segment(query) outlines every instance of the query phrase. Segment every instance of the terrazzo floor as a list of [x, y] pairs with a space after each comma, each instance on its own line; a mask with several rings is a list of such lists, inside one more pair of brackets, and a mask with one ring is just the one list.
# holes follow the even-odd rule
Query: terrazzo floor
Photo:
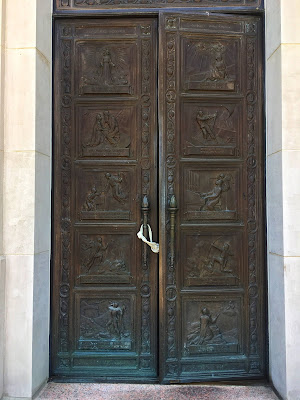
[[168, 386], [162, 385], [130, 384], [97, 384], [59, 383], [48, 383], [40, 393], [36, 399], [67, 400], [159, 400], [278, 400], [278, 398], [269, 386], [265, 385], [254, 386], [208, 385], [172, 385]]

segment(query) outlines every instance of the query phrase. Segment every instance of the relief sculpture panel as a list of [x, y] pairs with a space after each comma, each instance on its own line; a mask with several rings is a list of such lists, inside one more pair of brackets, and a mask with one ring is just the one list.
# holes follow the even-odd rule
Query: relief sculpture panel
[[184, 65], [182, 71], [182, 79], [183, 89], [187, 91], [193, 90], [202, 91], [237, 91], [239, 87], [239, 79], [238, 70], [239, 57], [238, 42], [235, 40], [227, 41], [216, 39], [189, 39], [183, 38], [182, 41]]
[[239, 104], [229, 103], [200, 103], [184, 102], [182, 107], [181, 128], [181, 132], [184, 132], [184, 136], [181, 139], [183, 146], [183, 154], [186, 156], [192, 155], [209, 156], [239, 156], [241, 152], [240, 136], [240, 121], [241, 109]]
[[135, 267], [135, 251], [135, 243], [133, 234], [121, 234], [121, 232], [117, 234], [98, 233], [96, 234], [79, 234], [77, 247], [79, 264], [77, 274], [79, 283], [130, 283], [133, 279], [131, 270]]
[[241, 328], [240, 324], [241, 318], [241, 307], [240, 300], [229, 299], [225, 301], [216, 301], [208, 299], [194, 301], [188, 300], [184, 302], [185, 319], [183, 329], [183, 352], [184, 356], [195, 356], [203, 354], [226, 353], [238, 353], [240, 350], [240, 344]]
[[77, 114], [79, 119], [77, 136], [78, 138], [78, 148], [79, 157], [85, 158], [88, 157], [128, 157], [134, 156], [135, 152], [136, 124], [136, 115], [134, 106], [127, 106], [107, 105], [95, 109], [90, 107], [80, 107]]
[[82, 170], [79, 178], [82, 185], [78, 185], [79, 191], [77, 201], [77, 214], [80, 220], [132, 220], [134, 211], [134, 204], [131, 197], [131, 193], [135, 188], [133, 176], [133, 170], [112, 170], [108, 168], [104, 170], [94, 170], [92, 171]]
[[182, 235], [185, 244], [183, 257], [186, 261], [183, 272], [185, 284], [187, 286], [219, 286], [240, 285], [241, 255], [241, 245], [242, 239], [241, 235], [235, 234], [202, 234], [200, 231], [195, 233]]
[[102, 41], [92, 45], [90, 42], [80, 42], [77, 47], [79, 70], [78, 83], [79, 81], [79, 93], [82, 94], [131, 94], [136, 90], [135, 85], [134, 69], [129, 69], [133, 62], [136, 63], [137, 51], [135, 43], [122, 41], [123, 44], [104, 41]]
[[238, 170], [211, 170], [191, 168], [184, 168], [184, 190], [182, 194], [184, 205], [184, 217], [189, 220], [236, 220], [238, 216], [238, 205], [237, 190], [239, 183], [239, 177]]
[[94, 298], [81, 298], [79, 304], [80, 311], [79, 338], [77, 342], [78, 350], [87, 350], [91, 351], [96, 350], [109, 351], [113, 350], [120, 351], [126, 351], [133, 350], [132, 323], [133, 313], [133, 309], [132, 299], [128, 298], [117, 299], [113, 298], [106, 299]]

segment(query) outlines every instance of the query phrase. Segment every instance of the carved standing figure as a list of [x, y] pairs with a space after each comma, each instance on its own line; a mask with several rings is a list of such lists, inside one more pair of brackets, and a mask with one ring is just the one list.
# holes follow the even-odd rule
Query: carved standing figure
[[215, 55], [215, 57], [213, 61], [213, 67], [211, 73], [211, 74], [208, 79], [214, 81], [218, 81], [223, 80], [227, 78], [227, 74], [226, 65], [224, 59], [224, 52], [225, 50], [223, 45], [219, 44], [212, 46], [212, 50], [214, 51]]
[[201, 110], [200, 110], [197, 115], [196, 119], [199, 126], [204, 139], [207, 140], [214, 140], [216, 139], [216, 135], [213, 131], [213, 127], [217, 114], [217, 112], [213, 114], [206, 114]]
[[101, 124], [103, 117], [102, 113], [100, 113], [96, 116], [96, 120], [95, 122], [90, 140], [85, 143], [82, 144], [82, 147], [93, 147], [97, 146], [101, 143], [102, 139]]
[[115, 65], [112, 61], [110, 52], [108, 49], [104, 49], [102, 60], [100, 63], [100, 66], [102, 70], [102, 74], [103, 84], [105, 85], [109, 85], [113, 84], [113, 75], [112, 70], [115, 66]]
[[219, 247], [214, 244], [212, 246], [216, 248], [216, 249], [220, 251], [220, 255], [218, 256], [214, 255], [212, 258], [211, 262], [214, 264], [215, 262], [219, 264], [220, 266], [220, 271], [223, 272], [232, 272], [232, 270], [228, 264], [229, 262], [229, 258], [234, 255], [233, 254], [230, 250], [230, 246], [228, 243], [224, 243], [222, 248]]
[[122, 178], [121, 174], [115, 175], [111, 175], [110, 173], [106, 173], [105, 176], [108, 182], [108, 190], [111, 189], [112, 195], [119, 203], [124, 204], [127, 198], [127, 195], [122, 189], [123, 178]]
[[124, 327], [123, 316], [125, 311], [125, 307], [120, 307], [118, 303], [117, 302], [113, 302], [108, 308], [109, 308], [110, 318], [107, 324], [107, 327], [109, 332], [112, 336], [116, 336], [120, 338], [121, 336], [124, 332]]
[[88, 262], [86, 266], [88, 271], [89, 271], [96, 261], [99, 265], [103, 261], [104, 253], [108, 246], [109, 245], [104, 246], [101, 237], [98, 237], [96, 241], [94, 242], [94, 246], [93, 251]]
[[117, 120], [115, 116], [111, 115], [109, 111], [104, 111], [103, 114], [100, 125], [100, 129], [103, 139], [109, 144], [113, 146], [117, 146], [119, 142], [120, 138], [118, 121]]

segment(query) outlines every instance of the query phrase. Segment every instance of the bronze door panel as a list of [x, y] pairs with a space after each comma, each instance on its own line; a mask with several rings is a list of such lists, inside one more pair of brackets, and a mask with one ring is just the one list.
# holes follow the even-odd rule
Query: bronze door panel
[[[261, 17], [171, 12], [159, 11], [159, 17], [142, 17], [79, 19], [60, 19], [55, 22], [54, 109], [54, 222], [52, 316], [52, 374], [55, 379], [140, 382], [197, 382], [210, 380], [260, 378], [265, 376], [264, 258], [262, 80]], [[148, 224], [159, 244], [159, 256], [136, 236], [140, 229], [149, 240]], [[72, 8], [98, 7], [98, 2], [72, 1]], [[68, 2], [58, 2], [57, 7], [66, 8]]]
[[[157, 157], [156, 88], [157, 80], [156, 67], [157, 23], [155, 19], [112, 19], [106, 20], [62, 20], [56, 22], [55, 101], [55, 143], [54, 166], [55, 207], [54, 222], [55, 226], [53, 292], [53, 343], [52, 372], [54, 376], [85, 379], [132, 380], [157, 380], [157, 257], [135, 237], [144, 216], [144, 224], [150, 223], [157, 237]], [[146, 210], [141, 207], [145, 195], [150, 203]]]
[[262, 193], [263, 195], [263, 165], [261, 63], [261, 18], [223, 15], [204, 15], [162, 12], [160, 22], [160, 47], [161, 51], [159, 85], [160, 91], [161, 145], [160, 164], [167, 166], [160, 171], [160, 208], [161, 226], [167, 229], [160, 229], [160, 323], [163, 327], [160, 337], [160, 377], [163, 382], [192, 382], [236, 378], [257, 378], [265, 375], [263, 285], [264, 278]]

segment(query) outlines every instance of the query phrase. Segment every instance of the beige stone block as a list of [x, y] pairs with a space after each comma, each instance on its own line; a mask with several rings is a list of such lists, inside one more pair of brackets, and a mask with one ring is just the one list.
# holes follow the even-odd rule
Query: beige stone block
[[51, 64], [52, 50], [52, 16], [53, 0], [36, 0], [36, 16], [37, 14], [36, 23], [36, 46], [39, 50], [48, 60]]
[[7, 133], [5, 136], [5, 151], [20, 150], [35, 150], [35, 116], [36, 100], [35, 96], [36, 56], [36, 49], [19, 49], [17, 50], [6, 50], [5, 61], [6, 66], [5, 71], [5, 106], [4, 110], [5, 118], [5, 129]]
[[35, 393], [47, 379], [49, 375], [49, 345], [50, 311], [50, 251], [38, 254], [36, 254], [34, 260], [34, 277], [33, 300], [33, 313], [32, 362], [32, 392]]
[[283, 255], [283, 215], [282, 170], [282, 152], [278, 152], [267, 157], [266, 175], [266, 192], [267, 214], [267, 241], [268, 251], [276, 254]]
[[5, 318], [5, 258], [0, 256], [0, 398], [2, 397], [4, 388], [4, 356], [5, 342], [4, 338]]
[[42, 1], [40, 0], [9, 0], [5, 2], [6, 8], [6, 29], [5, 33], [6, 39], [6, 46], [9, 48], [21, 48], [30, 47], [34, 48], [36, 45], [36, 1]]
[[33, 309], [33, 279], [34, 257], [33, 255], [20, 256], [10, 255], [6, 257], [6, 315], [5, 338], [5, 368], [4, 379], [5, 385], [4, 390], [6, 395], [13, 397], [31, 397], [32, 391], [32, 325], [33, 317], [32, 313]]
[[[300, 98], [299, 94], [300, 90], [300, 44], [296, 45], [281, 45], [282, 51], [282, 114], [283, 120], [282, 122], [283, 130], [282, 134], [283, 138], [283, 149], [296, 149], [300, 150]], [[299, 22], [299, 30], [300, 28], [300, 20]]]
[[36, 64], [36, 97], [35, 101], [36, 107], [35, 145], [35, 149], [40, 152], [47, 155], [51, 155], [52, 124], [52, 75], [51, 64], [37, 51]]
[[300, 382], [299, 378], [300, 364], [299, 352], [300, 346], [300, 290], [299, 292], [300, 284], [300, 257], [284, 257], [285, 283], [285, 305], [286, 315], [285, 319], [286, 339], [286, 364], [287, 386], [287, 398], [290, 400], [296, 400], [300, 399]]
[[285, 302], [284, 271], [283, 257], [276, 255], [268, 254], [268, 282], [269, 326], [269, 367], [270, 379], [280, 394], [284, 396], [286, 392], [286, 351], [285, 328], [285, 310], [284, 306]]
[[282, 94], [281, 71], [281, 48], [278, 48], [266, 62], [266, 96], [267, 130], [267, 155], [272, 154], [282, 149]]
[[[4, 21], [2, 20], [3, 14], [2, 16], [2, 11], [3, 5], [2, 0], [0, 0], [0, 54], [0, 122], [1, 120], [0, 127], [0, 150], [4, 150], [4, 140], [3, 142], [4, 136], [3, 122], [4, 116], [3, 108], [4, 106], [4, 85], [5, 81], [4, 72], [4, 54], [5, 56], [4, 42], [3, 27]], [[2, 22], [2, 27], [1, 25]]]
[[266, 24], [265, 28], [266, 36], [266, 58], [268, 59], [276, 49], [277, 49], [281, 42], [281, 0], [265, 0], [266, 14]]
[[284, 218], [283, 222], [284, 242], [284, 256], [300, 257], [300, 189], [299, 185], [300, 179], [300, 150], [298, 151], [286, 150], [288, 151], [283, 151], [282, 161], [283, 169], [283, 212]]
[[3, 221], [5, 229], [3, 233], [3, 242], [5, 254], [33, 254], [34, 250], [35, 198], [35, 152], [9, 152], [4, 154], [4, 202]]
[[4, 160], [4, 155], [3, 151], [0, 150], [0, 255], [4, 254], [3, 253], [3, 178]]
[[50, 157], [44, 155], [36, 152], [35, 163], [35, 194], [34, 205], [35, 209], [34, 228], [34, 252], [37, 253], [48, 251], [51, 249], [51, 161]]
[[300, 5], [299, 0], [282, 0], [281, 9], [281, 32], [282, 30], [281, 37], [282, 43], [300, 43]]

